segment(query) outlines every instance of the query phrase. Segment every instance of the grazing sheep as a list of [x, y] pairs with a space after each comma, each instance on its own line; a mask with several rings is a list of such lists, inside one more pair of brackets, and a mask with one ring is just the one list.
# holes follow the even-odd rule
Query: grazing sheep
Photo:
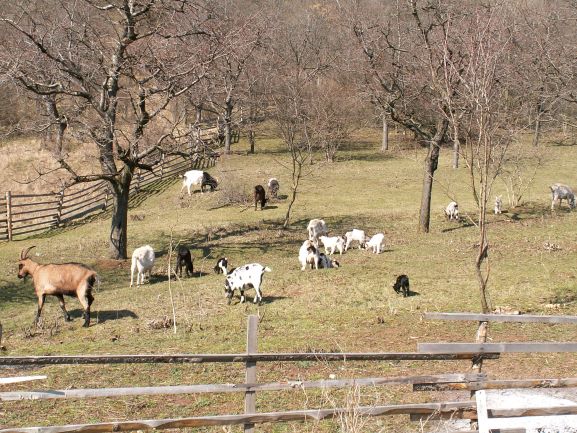
[[502, 196], [496, 196], [495, 198], [494, 213], [497, 214], [501, 214], [502, 212]]
[[575, 197], [573, 192], [569, 186], [557, 183], [550, 186], [551, 194], [552, 192], [552, 197], [551, 210], [554, 210], [554, 206], [557, 199], [559, 203], [559, 207], [561, 206], [561, 202], [564, 198], [566, 200], [570, 208], [573, 209], [576, 207]]
[[395, 283], [394, 283], [393, 287], [396, 293], [403, 293], [403, 297], [405, 297], [409, 296], [410, 290], [409, 279], [407, 275], [403, 274], [403, 275], [398, 276]]
[[455, 201], [451, 201], [447, 206], [445, 210], [445, 214], [446, 216], [449, 220], [453, 220], [453, 219], [457, 221], [459, 220], [459, 210], [458, 205]]
[[342, 256], [345, 245], [345, 239], [339, 236], [335, 237], [320, 236], [319, 238], [321, 242], [325, 248], [325, 254], [334, 254], [336, 248]]
[[257, 209], [257, 205], [259, 202], [261, 206], [261, 210], [263, 210], [268, 199], [266, 197], [264, 187], [261, 185], [256, 185], [254, 188], [254, 194], [255, 212]]
[[155, 260], [155, 255], [154, 251], [150, 245], [145, 245], [134, 250], [132, 255], [130, 287], [134, 286], [133, 285], [133, 280], [135, 269], [137, 273], [136, 285], [144, 284], [144, 279], [146, 272], [150, 278], [152, 268], [154, 264]]
[[274, 178], [270, 178], [268, 182], [268, 189], [270, 196], [276, 199], [280, 188], [280, 185], [278, 179]]
[[360, 249], [364, 248], [366, 241], [366, 236], [364, 230], [354, 229], [352, 231], [346, 232], [344, 237], [346, 241], [345, 246], [345, 251], [347, 251], [353, 242], [356, 241], [359, 243], [359, 249]]
[[384, 235], [383, 233], [380, 233], [376, 234], [366, 243], [365, 248], [368, 249], [372, 249], [372, 252], [376, 254], [380, 254], [384, 249]]
[[215, 266], [214, 267], [214, 272], [218, 274], [224, 274], [224, 275], [228, 274], [227, 267], [228, 269], [228, 259], [225, 257], [223, 257], [218, 259]]
[[308, 235], [309, 240], [313, 242], [318, 249], [318, 240], [320, 236], [328, 234], [328, 230], [325, 222], [321, 219], [311, 219], [307, 227]]
[[70, 316], [65, 307], [64, 295], [77, 297], [83, 307], [84, 327], [88, 327], [90, 323], [90, 308], [93, 301], [92, 290], [97, 278], [96, 272], [83, 264], [75, 263], [53, 264], [39, 264], [28, 257], [28, 253], [34, 246], [21, 250], [20, 258], [18, 262], [18, 278], [23, 279], [28, 275], [32, 276], [34, 288], [38, 303], [34, 324], [38, 324], [45, 299], [47, 295], [57, 296], [66, 321], [71, 321]]
[[332, 259], [325, 254], [320, 252], [319, 257], [319, 269], [323, 269], [338, 268], [340, 267], [340, 263], [336, 260]]
[[308, 264], [313, 268], [318, 269], [320, 257], [319, 256], [319, 252], [312, 241], [306, 239], [303, 243], [299, 251], [299, 261], [301, 264], [301, 269], [303, 272]]
[[183, 246], [179, 246], [177, 253], [176, 264], [175, 269], [175, 273], [182, 277], [182, 269], [184, 265], [187, 277], [192, 276], [193, 274], [193, 258], [190, 251], [187, 247]]
[[228, 299], [228, 304], [230, 304], [234, 293], [235, 289], [239, 289], [240, 293], [240, 302], [243, 303], [245, 302], [244, 290], [250, 288], [254, 288], [256, 293], [253, 302], [256, 304], [262, 302], [261, 285], [264, 272], [271, 272], [270, 268], [257, 263], [244, 265], [239, 267], [227, 275], [225, 282], [225, 294]]
[[181, 188], [181, 192], [186, 187], [188, 191], [188, 195], [191, 195], [191, 186], [196, 185], [200, 185], [200, 190], [203, 194], [205, 186], [209, 186], [212, 192], [215, 190], [218, 184], [217, 180], [212, 177], [209, 173], [199, 170], [191, 170], [184, 173], [183, 178], [183, 183]]

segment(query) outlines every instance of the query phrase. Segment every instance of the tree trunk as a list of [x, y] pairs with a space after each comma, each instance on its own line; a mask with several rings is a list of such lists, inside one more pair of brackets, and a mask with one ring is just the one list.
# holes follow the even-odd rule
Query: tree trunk
[[120, 180], [111, 183], [111, 189], [113, 193], [112, 219], [111, 223], [110, 240], [110, 258], [115, 259], [127, 259], [127, 227], [128, 217], [129, 191], [133, 173], [133, 169], [125, 166], [120, 173]]
[[232, 131], [231, 124], [233, 105], [231, 100], [227, 100], [226, 105], [224, 117], [224, 136], [225, 154], [231, 154]]
[[382, 144], [381, 151], [386, 152], [388, 149], [389, 134], [388, 127], [388, 123], [385, 115], [383, 115], [382, 118]]
[[453, 169], [457, 169], [459, 166], [459, 156], [460, 146], [459, 133], [459, 129], [456, 123], [455, 122], [454, 128], [453, 149]]
[[437, 130], [434, 136], [430, 141], [428, 154], [425, 160], [425, 165], [422, 195], [419, 223], [419, 232], [428, 233], [430, 224], [430, 211], [434, 173], [437, 168], [440, 149], [440, 145], [444, 138], [448, 127], [448, 121], [445, 119], [438, 122], [437, 126]]

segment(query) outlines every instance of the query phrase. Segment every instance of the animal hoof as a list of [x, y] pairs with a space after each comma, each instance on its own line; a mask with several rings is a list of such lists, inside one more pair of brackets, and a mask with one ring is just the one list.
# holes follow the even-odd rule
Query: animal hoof
[[65, 319], [65, 321], [69, 322], [72, 321], [71, 317], [70, 316], [66, 316]]

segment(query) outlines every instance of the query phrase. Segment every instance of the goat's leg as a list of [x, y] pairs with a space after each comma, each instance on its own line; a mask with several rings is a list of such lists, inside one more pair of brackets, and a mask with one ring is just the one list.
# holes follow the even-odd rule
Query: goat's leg
[[244, 303], [245, 301], [244, 290], [242, 289], [240, 289], [240, 303]]
[[259, 305], [262, 299], [261, 293], [259, 288], [255, 287], [255, 291], [256, 293], [253, 302], [254, 303], [256, 304], [257, 302]]
[[65, 307], [65, 304], [63, 295], [56, 295], [58, 298], [60, 306], [64, 314], [65, 321], [71, 321], [71, 320], [70, 316]]
[[38, 304], [37, 311], [34, 322], [34, 325], [37, 326], [39, 321], [42, 309], [45, 301], [46, 295], [43, 294], [43, 295], [38, 296]]

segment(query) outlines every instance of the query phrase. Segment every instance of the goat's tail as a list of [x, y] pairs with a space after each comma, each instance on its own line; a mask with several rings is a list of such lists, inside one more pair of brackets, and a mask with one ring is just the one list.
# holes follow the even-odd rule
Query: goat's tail
[[263, 271], [267, 272], [271, 272], [272, 271], [271, 268], [270, 268], [267, 266], [265, 266], [263, 270]]

